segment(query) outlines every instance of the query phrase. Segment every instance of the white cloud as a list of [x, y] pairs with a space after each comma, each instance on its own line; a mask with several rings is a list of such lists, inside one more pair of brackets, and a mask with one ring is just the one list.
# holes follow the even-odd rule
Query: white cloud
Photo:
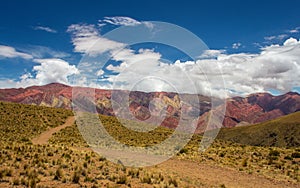
[[228, 88], [237, 92], [242, 92], [247, 94], [257, 92], [267, 91], [273, 89], [284, 91], [290, 91], [294, 87], [300, 84], [300, 47], [300, 42], [295, 39], [290, 38], [282, 45], [273, 45], [263, 48], [260, 54], [240, 54], [224, 55], [218, 59], [218, 62], [222, 67], [226, 84]]
[[[119, 55], [119, 60], [125, 60], [118, 66], [109, 66], [106, 68], [120, 74], [110, 76], [107, 80], [113, 83], [114, 88], [125, 89], [131, 89], [134, 87], [144, 91], [175, 91], [191, 93], [197, 92], [201, 94], [219, 96], [225, 88], [223, 88], [222, 77], [224, 78], [227, 92], [228, 95], [244, 95], [257, 92], [265, 92], [271, 89], [279, 90], [283, 92], [290, 91], [292, 88], [300, 85], [300, 43], [297, 39], [290, 38], [282, 45], [273, 45], [262, 48], [260, 53], [256, 54], [251, 54], [241, 53], [228, 55], [218, 51], [206, 52], [209, 54], [217, 54], [217, 58], [213, 59], [201, 59], [195, 62], [190, 61], [186, 62], [177, 61], [173, 64], [168, 64], [160, 62], [160, 56], [153, 53], [154, 61], [149, 61], [140, 59], [133, 61], [126, 59], [126, 53], [130, 53], [130, 50]], [[218, 66], [221, 68], [223, 73], [216, 71]], [[167, 80], [163, 83], [161, 80]], [[136, 86], [137, 82], [140, 87]]]
[[160, 54], [149, 49], [139, 49], [138, 53], [134, 53], [134, 51], [129, 49], [123, 49], [121, 50], [112, 52], [112, 59], [116, 60], [117, 61], [122, 61], [130, 63], [133, 63], [141, 61], [145, 61], [145, 60], [149, 61], [149, 60], [153, 61], [157, 61], [161, 58], [161, 54]]
[[50, 83], [57, 82], [65, 84], [69, 84], [68, 79], [69, 76], [79, 73], [78, 69], [73, 65], [71, 65], [67, 62], [61, 59], [35, 59], [34, 61], [38, 63], [39, 65], [34, 66], [32, 71], [36, 74], [35, 75], [34, 77], [30, 72], [25, 74], [20, 77], [21, 80], [15, 84], [19, 87], [25, 87], [33, 85], [42, 85]]
[[286, 34], [281, 34], [276, 37], [280, 40], [283, 40], [289, 36]]
[[[225, 54], [226, 50], [208, 50], [203, 53], [196, 62], [183, 62], [177, 61], [172, 64], [163, 63], [161, 59], [161, 54], [149, 49], [141, 49], [137, 52], [128, 48], [124, 48], [126, 44], [110, 40], [102, 37], [94, 25], [75, 24], [69, 27], [67, 31], [73, 34], [72, 41], [74, 45], [74, 51], [94, 55], [101, 54], [108, 51], [112, 56], [112, 59], [120, 63], [108, 65], [105, 69], [113, 72], [113, 74], [106, 73], [101, 70], [96, 71], [94, 75], [101, 76], [102, 81], [106, 83], [106, 88], [123, 89], [131, 90], [133, 88], [144, 91], [173, 91], [183, 93], [199, 93], [204, 95], [223, 96], [224, 89], [229, 95], [243, 95], [258, 92], [265, 92], [271, 89], [285, 91], [290, 91], [292, 87], [299, 86], [300, 80], [300, 44], [298, 40], [291, 38], [285, 41], [283, 45], [271, 45], [261, 48], [261, 53], [249, 54], [245, 53], [231, 54]], [[283, 34], [276, 36], [271, 36], [265, 40], [282, 40], [288, 36]], [[236, 49], [243, 45], [240, 43], [234, 43], [232, 47]], [[96, 83], [89, 83], [89, 86], [96, 86]], [[224, 88], [223, 79], [224, 77], [226, 88]], [[87, 61], [86, 67], [90, 67]], [[219, 66], [222, 72], [218, 71]], [[88, 72], [89, 76], [93, 72]], [[112, 85], [107, 85], [108, 81]], [[96, 64], [91, 61], [92, 65]]]
[[288, 31], [291, 33], [296, 33], [300, 32], [296, 29], [293, 29]]
[[61, 58], [70, 57], [70, 54], [60, 51], [55, 50], [51, 48], [45, 46], [33, 45], [28, 45], [24, 48], [22, 48], [22, 51], [28, 53], [26, 54], [30, 54], [35, 58], [40, 58], [38, 59], [45, 58]]
[[205, 59], [210, 58], [215, 58], [222, 54], [223, 54], [227, 51], [223, 50], [205, 50], [203, 54], [199, 57], [200, 59], [205, 58]]
[[102, 76], [105, 72], [101, 69], [97, 71], [96, 75], [98, 76]]
[[240, 48], [242, 44], [238, 42], [239, 43], [233, 43], [232, 46], [233, 49], [239, 49]]
[[269, 41], [276, 39], [276, 36], [268, 36], [263, 38], [266, 40]]
[[103, 20], [99, 20], [98, 26], [101, 27], [102, 27], [108, 24], [119, 26], [134, 26], [142, 24], [145, 24], [146, 27], [152, 29], [153, 29], [154, 25], [150, 22], [144, 21], [138, 21], [132, 18], [123, 16], [117, 16], [113, 17], [104, 17], [104, 19]]
[[286, 40], [283, 45], [286, 46], [290, 46], [299, 44], [299, 40], [298, 42], [297, 39], [293, 38], [290, 38]]
[[3, 56], [1, 57], [8, 58], [17, 58], [19, 57], [25, 59], [31, 59], [33, 58], [32, 55], [25, 53], [16, 51], [16, 49], [12, 47], [8, 46], [0, 45], [0, 57]]
[[293, 34], [295, 33], [299, 33], [300, 29], [300, 27], [296, 27], [296, 28], [286, 31]]
[[289, 36], [286, 34], [279, 34], [281, 35], [268, 36], [263, 38], [268, 42], [273, 41], [281, 41], [287, 38]]
[[16, 86], [16, 82], [14, 80], [10, 79], [0, 79], [0, 88], [15, 88]]
[[116, 42], [102, 37], [98, 31], [95, 27], [95, 25], [75, 24], [69, 26], [67, 31], [73, 34], [72, 38], [72, 42], [74, 46], [74, 51], [77, 52], [84, 53], [90, 55], [94, 55], [101, 54], [105, 52], [121, 48], [125, 46], [123, 43]]
[[56, 30], [49, 28], [51, 27], [40, 26], [36, 26], [35, 28], [34, 26], [34, 30], [38, 30], [45, 31], [51, 33], [57, 33], [57, 31]]
[[122, 49], [121, 51], [115, 52], [114, 53], [112, 57], [113, 60], [122, 62], [120, 65], [116, 66], [111, 65], [111, 64], [106, 67], [106, 69], [117, 73], [124, 72], [128, 72], [129, 74], [142, 75], [146, 75], [152, 72], [152, 68], [157, 67], [159, 66], [160, 62], [161, 54], [158, 53], [148, 49], [141, 49], [137, 52], [139, 53], [134, 53], [134, 51], [129, 49]]
[[117, 16], [115, 17], [104, 17], [104, 19], [103, 20], [99, 20], [100, 23], [108, 23], [114, 25], [132, 26], [138, 25], [142, 23], [132, 18], [128, 17], [121, 16]]

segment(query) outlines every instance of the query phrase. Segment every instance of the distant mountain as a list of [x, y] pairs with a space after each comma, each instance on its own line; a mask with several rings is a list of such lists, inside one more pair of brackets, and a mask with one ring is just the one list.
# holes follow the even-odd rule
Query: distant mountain
[[294, 92], [290, 92], [283, 95], [277, 96], [273, 96], [268, 93], [262, 93], [252, 94], [244, 98], [240, 97], [235, 97], [227, 101], [226, 109], [226, 113], [224, 121], [224, 126], [229, 127], [233, 127], [239, 125], [251, 124], [263, 122], [274, 119], [278, 117], [292, 113], [300, 110], [300, 95]]
[[[134, 117], [143, 120], [148, 119], [151, 115], [151, 113], [156, 115], [158, 120], [165, 105], [155, 104], [152, 103], [153, 99], [160, 99], [165, 104], [167, 104], [165, 118], [162, 123], [163, 126], [171, 128], [175, 128], [178, 124], [180, 117], [181, 108], [178, 94], [169, 92], [152, 92], [148, 93], [137, 91], [130, 92], [125, 90], [109, 90], [95, 89], [95, 98], [88, 98], [86, 93], [82, 93], [76, 94], [76, 101], [84, 105], [81, 106], [87, 106], [84, 104], [95, 104], [98, 113], [106, 115], [116, 115], [126, 117], [123, 113], [128, 111], [128, 107]], [[71, 109], [73, 88], [69, 86], [57, 83], [53, 83], [42, 86], [34, 86], [26, 88], [13, 89], [0, 89], [0, 101], [3, 101], [44, 106]], [[197, 117], [210, 110], [210, 99], [211, 98], [199, 95], [184, 94], [179, 95], [192, 105], [188, 108], [183, 110], [191, 117]], [[119, 107], [119, 104], [123, 96], [129, 96], [129, 105]], [[195, 101], [196, 97], [200, 101], [200, 105]], [[152, 109], [150, 113], [149, 108]]]
[[[116, 115], [124, 117], [123, 114], [128, 111], [128, 107], [134, 117], [143, 120], [147, 119], [154, 114], [154, 120], [159, 118], [162, 114], [165, 105], [166, 115], [162, 123], [164, 127], [175, 128], [179, 121], [182, 111], [189, 117], [194, 118], [199, 117], [198, 122], [197, 132], [203, 132], [210, 117], [211, 101], [210, 97], [200, 95], [186, 94], [178, 94], [170, 92], [152, 92], [148, 93], [139, 91], [111, 90], [95, 89], [95, 98], [88, 98], [83, 94], [76, 96], [79, 102], [83, 104], [95, 104], [98, 113], [106, 115]], [[268, 93], [259, 93], [250, 95], [246, 97], [236, 97], [228, 99], [226, 103], [226, 114], [223, 122], [223, 126], [228, 127], [232, 127], [268, 121], [300, 110], [300, 95], [297, 93], [290, 92], [283, 95], [277, 96], [273, 96]], [[5, 101], [19, 103], [62, 108], [71, 109], [72, 99], [72, 92], [73, 88], [69, 86], [57, 83], [52, 83], [42, 86], [34, 86], [26, 88], [10, 89], [0, 89], [0, 101]], [[120, 106], [119, 101], [128, 95], [129, 106]], [[190, 104], [185, 106], [181, 106], [181, 102]], [[157, 103], [153, 103], [154, 99], [159, 99]], [[159, 104], [159, 100], [163, 101], [164, 105]]]
[[231, 141], [247, 145], [261, 146], [290, 147], [300, 147], [300, 112], [296, 112], [291, 114], [266, 122], [253, 125], [238, 127], [230, 128], [223, 128], [219, 133], [217, 138], [220, 139]]
[[27, 104], [31, 104], [43, 106], [55, 107], [68, 108], [70, 109], [71, 105], [70, 100], [72, 96], [72, 88], [69, 86], [57, 83], [47, 84], [49, 85], [39, 86], [33, 86], [26, 88], [22, 88], [14, 89], [16, 88], [8, 89], [1, 89], [0, 92], [0, 101], [4, 101]]

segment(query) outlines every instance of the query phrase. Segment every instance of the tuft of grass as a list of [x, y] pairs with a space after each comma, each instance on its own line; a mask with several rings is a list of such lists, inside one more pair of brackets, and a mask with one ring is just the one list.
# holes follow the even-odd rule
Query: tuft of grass
[[73, 174], [72, 178], [72, 182], [76, 184], [78, 184], [80, 180], [80, 171], [75, 171]]
[[61, 168], [58, 168], [55, 173], [54, 180], [61, 180], [63, 177], [63, 172]]

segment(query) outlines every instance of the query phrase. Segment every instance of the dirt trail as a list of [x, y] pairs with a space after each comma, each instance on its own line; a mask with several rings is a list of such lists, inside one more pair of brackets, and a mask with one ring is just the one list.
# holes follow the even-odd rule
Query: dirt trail
[[75, 121], [75, 117], [73, 116], [70, 117], [69, 116], [64, 124], [54, 128], [52, 128], [44, 132], [38, 136], [32, 139], [32, 143], [36, 145], [38, 144], [43, 145], [43, 144], [47, 144], [49, 139], [51, 138], [54, 133], [58, 132], [63, 129], [69, 126], [71, 126], [73, 125]]
[[256, 188], [260, 187], [269, 188], [267, 187], [275, 188], [292, 187], [299, 188], [299, 184], [293, 184], [288, 182], [278, 181], [272, 180], [265, 177], [253, 174], [249, 174], [232, 169], [224, 167], [214, 166], [206, 164], [198, 164], [195, 162], [183, 160], [171, 159], [159, 165], [158, 164], [158, 168], [166, 170], [168, 172], [172, 172], [177, 174], [183, 178], [203, 183], [198, 187], [219, 187], [224, 184], [226, 188]]

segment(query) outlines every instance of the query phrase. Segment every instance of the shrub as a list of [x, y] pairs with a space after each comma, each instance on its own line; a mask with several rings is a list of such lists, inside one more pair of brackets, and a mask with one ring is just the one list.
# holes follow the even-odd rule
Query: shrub
[[293, 157], [289, 156], [285, 156], [284, 159], [287, 160], [293, 160]]
[[31, 178], [29, 181], [29, 185], [31, 188], [35, 188], [37, 183], [37, 182], [35, 178]]
[[247, 163], [248, 159], [246, 157], [242, 162], [242, 166], [245, 167], [247, 167], [248, 164]]
[[119, 184], [126, 184], [127, 183], [127, 179], [126, 175], [123, 175], [119, 177], [116, 183]]
[[72, 177], [72, 182], [77, 184], [78, 182], [79, 184], [80, 178], [80, 172], [79, 171], [75, 171]]
[[144, 183], [151, 184], [152, 180], [151, 182], [151, 177], [148, 175], [146, 175], [141, 178], [141, 182]]
[[291, 157], [294, 158], [300, 158], [300, 152], [295, 152], [291, 154]]
[[178, 152], [181, 154], [187, 153], [188, 151], [188, 149], [184, 148], [183, 148]]
[[14, 178], [16, 179], [13, 179], [13, 185], [19, 185], [20, 183], [19, 179], [18, 178]]
[[62, 180], [62, 183], [66, 183], [67, 181], [66, 177], [65, 179], [64, 177]]
[[128, 171], [128, 175], [132, 177], [133, 178], [138, 178], [139, 176], [139, 170], [131, 169]]
[[174, 178], [170, 178], [168, 182], [169, 182], [169, 185], [173, 185], [172, 184], [176, 187], [178, 187], [178, 184], [176, 179]]
[[28, 184], [24, 178], [22, 178], [21, 181], [21, 185], [28, 186]]
[[63, 175], [62, 169], [60, 168], [58, 168], [55, 173], [54, 180], [58, 180], [62, 179]]
[[277, 156], [275, 157], [280, 156], [280, 152], [276, 150], [270, 150], [269, 155], [270, 156]]
[[87, 168], [88, 165], [87, 162], [84, 162], [83, 165], [84, 168]]

